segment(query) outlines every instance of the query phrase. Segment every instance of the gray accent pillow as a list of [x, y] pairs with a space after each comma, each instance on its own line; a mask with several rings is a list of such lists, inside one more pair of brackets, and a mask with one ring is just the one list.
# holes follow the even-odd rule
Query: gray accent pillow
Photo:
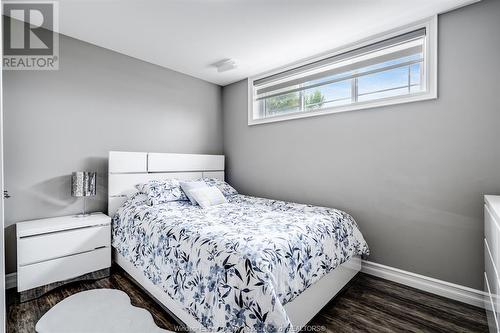
[[182, 189], [187, 197], [191, 202], [193, 205], [197, 205], [197, 201], [196, 201], [191, 193], [193, 190], [208, 187], [208, 185], [203, 181], [189, 181], [185, 182], [181, 181], [180, 184], [181, 189]]

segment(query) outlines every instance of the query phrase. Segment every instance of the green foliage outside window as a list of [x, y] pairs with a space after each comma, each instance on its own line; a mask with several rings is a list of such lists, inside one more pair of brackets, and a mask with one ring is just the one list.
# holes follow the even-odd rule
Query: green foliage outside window
[[315, 92], [311, 94], [307, 94], [305, 100], [305, 104], [306, 110], [309, 110], [320, 109], [324, 103], [325, 97], [319, 90], [316, 90]]
[[298, 92], [289, 93], [289, 94], [272, 97], [267, 99], [266, 102], [267, 112], [271, 113], [288, 110], [300, 107], [300, 97]]
[[[288, 94], [271, 97], [266, 99], [266, 106], [267, 112], [271, 114], [274, 113], [286, 111], [300, 111], [300, 92], [294, 92]], [[305, 110], [309, 110], [320, 109], [324, 103], [325, 97], [318, 89], [312, 93], [306, 95], [304, 101]]]

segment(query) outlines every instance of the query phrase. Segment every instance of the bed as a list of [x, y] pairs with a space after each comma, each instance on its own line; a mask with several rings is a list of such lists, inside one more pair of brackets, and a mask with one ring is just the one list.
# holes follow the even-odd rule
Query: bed
[[109, 213], [113, 216], [112, 237], [114, 260], [140, 285], [190, 330], [197, 332], [294, 332], [300, 330], [333, 297], [337, 294], [360, 269], [360, 255], [368, 253], [368, 248], [355, 222], [349, 214], [334, 209], [253, 197], [235, 193], [227, 196], [227, 203], [205, 209], [193, 205], [188, 201], [176, 201], [150, 206], [144, 194], [136, 193], [134, 185], [154, 179], [174, 178], [187, 180], [201, 178], [224, 179], [224, 157], [220, 155], [205, 155], [109, 152]]

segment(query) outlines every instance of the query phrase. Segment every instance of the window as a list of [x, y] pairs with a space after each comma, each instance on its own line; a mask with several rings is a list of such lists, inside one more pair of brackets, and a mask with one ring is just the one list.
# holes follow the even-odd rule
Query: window
[[437, 16], [431, 19], [388, 34], [367, 40], [347, 49], [342, 50], [326, 57], [249, 79], [249, 125], [366, 108], [436, 98]]

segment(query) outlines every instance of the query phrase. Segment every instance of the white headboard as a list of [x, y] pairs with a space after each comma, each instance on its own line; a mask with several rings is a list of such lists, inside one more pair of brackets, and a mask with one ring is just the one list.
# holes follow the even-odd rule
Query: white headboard
[[224, 155], [179, 154], [169, 153], [129, 152], [109, 151], [108, 178], [108, 215], [113, 216], [117, 210], [131, 194], [136, 192], [135, 185], [155, 179], [163, 179], [174, 178], [188, 180], [193, 180], [202, 177], [210, 177], [224, 180]]

